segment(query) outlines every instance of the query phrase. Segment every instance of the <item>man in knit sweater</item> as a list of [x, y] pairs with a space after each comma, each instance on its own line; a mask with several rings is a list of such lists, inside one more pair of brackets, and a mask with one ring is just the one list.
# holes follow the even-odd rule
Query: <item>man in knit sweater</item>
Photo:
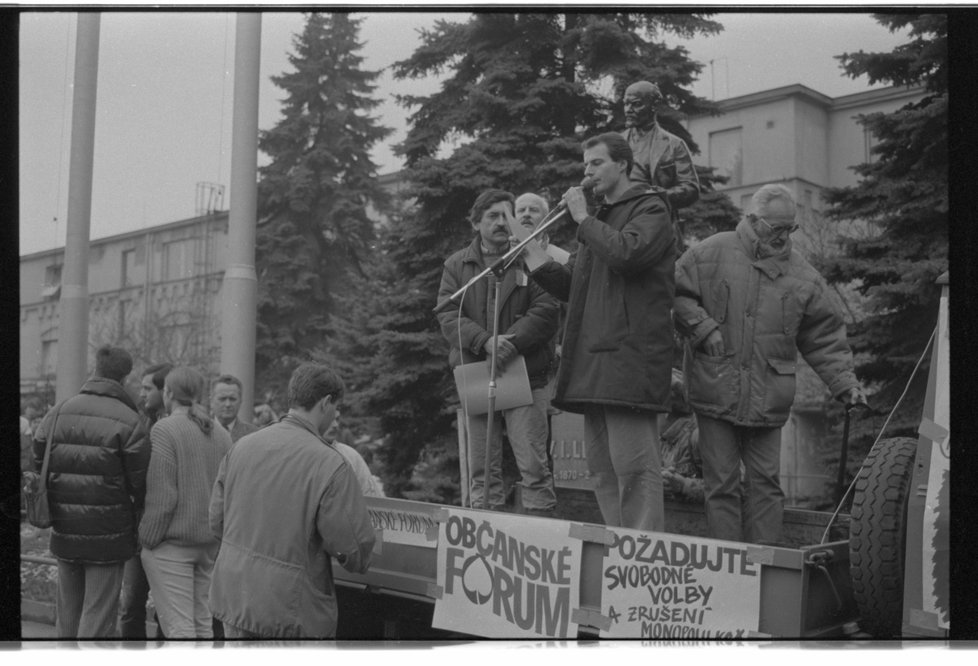
[[204, 379], [195, 369], [178, 366], [166, 378], [163, 397], [169, 416], [160, 419], [151, 430], [152, 454], [147, 475], [145, 511], [138, 528], [143, 566], [150, 584], [160, 622], [167, 638], [213, 638], [211, 613], [207, 610], [207, 591], [218, 543], [209, 529], [208, 510], [210, 496], [220, 464], [232, 444], [228, 433], [215, 425], [198, 401], [202, 398]]
[[288, 385], [289, 411], [282, 419], [238, 441], [222, 461], [210, 500], [210, 527], [222, 542], [212, 576], [210, 603], [214, 616], [223, 622], [226, 638], [323, 639], [336, 636], [337, 604], [331, 561], [334, 557], [346, 570], [359, 574], [367, 571], [375, 537], [360, 487], [347, 461], [322, 437], [332, 423], [344, 391], [341, 379], [326, 366], [308, 363], [296, 369]]

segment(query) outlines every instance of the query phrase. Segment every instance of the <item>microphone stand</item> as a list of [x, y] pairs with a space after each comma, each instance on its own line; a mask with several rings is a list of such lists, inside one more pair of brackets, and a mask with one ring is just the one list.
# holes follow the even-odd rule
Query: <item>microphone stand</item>
[[555, 222], [568, 212], [566, 207], [559, 207], [549, 214], [534, 231], [491, 265], [468, 281], [463, 287], [437, 305], [432, 311], [437, 314], [456, 304], [468, 288], [490, 273], [496, 276], [494, 299], [488, 391], [488, 403], [483, 481], [482, 509], [488, 510], [488, 503], [491, 451], [496, 398], [496, 363], [499, 332], [498, 328], [502, 280], [505, 273], [512, 265], [528, 244], [546, 230]]

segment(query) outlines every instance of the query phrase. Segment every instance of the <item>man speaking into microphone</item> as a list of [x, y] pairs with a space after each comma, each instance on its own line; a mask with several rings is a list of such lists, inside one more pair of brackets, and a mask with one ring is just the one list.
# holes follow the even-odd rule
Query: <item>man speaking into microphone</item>
[[590, 215], [582, 187], [570, 187], [561, 199], [577, 226], [578, 249], [565, 266], [554, 261], [534, 242], [525, 251], [544, 263], [531, 274], [534, 281], [568, 305], [560, 365], [558, 369], [553, 404], [561, 410], [584, 414], [588, 469], [596, 479], [596, 497], [606, 525], [652, 531], [664, 531], [663, 491], [657, 413], [668, 412], [673, 348], [671, 310], [674, 293], [675, 242], [668, 207], [659, 195], [629, 181], [634, 156], [626, 140], [618, 133], [605, 133], [586, 140], [583, 145], [585, 179], [581, 186], [592, 187], [600, 206]]

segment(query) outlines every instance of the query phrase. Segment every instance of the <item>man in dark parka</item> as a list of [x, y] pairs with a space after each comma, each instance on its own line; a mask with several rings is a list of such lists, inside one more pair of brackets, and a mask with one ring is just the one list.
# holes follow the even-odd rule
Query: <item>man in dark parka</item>
[[[668, 208], [661, 196], [629, 181], [633, 152], [618, 133], [604, 133], [584, 142], [585, 173], [601, 203], [594, 215], [590, 214], [582, 187], [571, 187], [562, 199], [578, 228], [579, 247], [566, 266], [551, 260], [544, 253], [536, 258], [546, 262], [531, 275], [536, 282], [569, 305], [553, 404], [563, 410], [584, 414], [588, 467], [597, 480], [596, 496], [606, 524], [650, 531], [664, 530], [663, 494], [657, 414], [669, 411], [673, 343], [670, 313], [674, 291], [675, 242]], [[530, 253], [543, 252], [531, 244]]]
[[131, 354], [117, 347], [103, 346], [96, 351], [95, 373], [76, 394], [50, 411], [34, 435], [35, 469], [42, 470], [45, 448], [49, 447], [48, 491], [52, 524], [50, 550], [58, 562], [58, 588], [56, 630], [58, 638], [116, 638], [120, 591], [125, 563], [136, 553], [137, 518], [143, 506], [151, 444], [135, 403], [122, 385], [132, 368]]

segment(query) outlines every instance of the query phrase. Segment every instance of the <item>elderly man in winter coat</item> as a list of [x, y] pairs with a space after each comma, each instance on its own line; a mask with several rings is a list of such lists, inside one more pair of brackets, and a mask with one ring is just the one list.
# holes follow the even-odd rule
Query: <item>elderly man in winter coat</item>
[[668, 209], [661, 196], [629, 181], [633, 155], [626, 141], [618, 133], [603, 133], [584, 142], [585, 175], [602, 201], [594, 215], [590, 214], [582, 187], [571, 187], [562, 198], [577, 226], [578, 249], [565, 266], [554, 261], [536, 244], [527, 247], [543, 265], [532, 273], [533, 279], [558, 298], [568, 303], [561, 359], [557, 374], [553, 404], [563, 410], [584, 414], [588, 467], [597, 480], [596, 496], [606, 525], [660, 531], [664, 529], [663, 488], [657, 415], [670, 409], [670, 382], [674, 347], [670, 314], [673, 299], [675, 246]]
[[[774, 545], [781, 539], [784, 495], [779, 483], [781, 432], [794, 399], [798, 352], [828, 385], [832, 395], [850, 405], [866, 402], [855, 376], [844, 321], [827, 296], [827, 285], [816, 271], [792, 246], [789, 234], [798, 228], [795, 220], [796, 208], [791, 192], [782, 185], [764, 185], [752, 197], [750, 211], [733, 231], [716, 234], [687, 251], [676, 265], [676, 327], [688, 338], [693, 351], [687, 372], [690, 403], [697, 417], [704, 476], [709, 537]], [[747, 502], [746, 535], [741, 532], [740, 461], [746, 469]]]
[[223, 622], [226, 638], [319, 639], [334, 638], [337, 624], [337, 602], [331, 562], [333, 558], [349, 571], [362, 574], [368, 569], [375, 537], [361, 488], [348, 462], [323, 436], [335, 419], [337, 406], [343, 395], [343, 381], [326, 366], [308, 363], [296, 368], [288, 384], [289, 412], [280, 421], [236, 441], [221, 464], [211, 496], [209, 518], [212, 531], [222, 541], [211, 578], [210, 605], [214, 616]]
[[58, 561], [58, 589], [56, 629], [59, 638], [115, 638], [120, 589], [125, 563], [136, 553], [137, 516], [143, 507], [151, 445], [136, 405], [121, 384], [132, 369], [132, 357], [123, 349], [105, 346], [96, 351], [95, 372], [77, 394], [51, 409], [34, 435], [34, 463], [40, 472], [46, 447], [50, 445], [48, 489], [52, 524], [50, 551]]

